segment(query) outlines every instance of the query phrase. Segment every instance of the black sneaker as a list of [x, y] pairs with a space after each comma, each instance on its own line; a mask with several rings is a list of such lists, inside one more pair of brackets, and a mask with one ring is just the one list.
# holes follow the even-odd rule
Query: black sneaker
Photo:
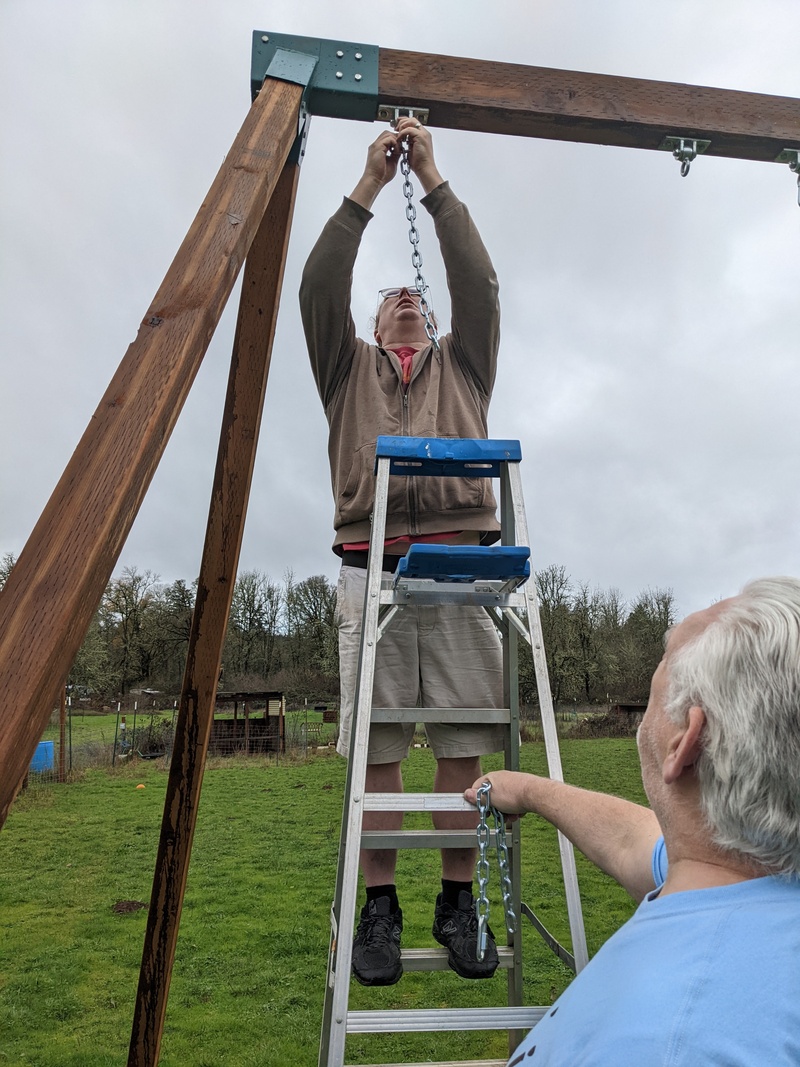
[[392, 911], [389, 896], [383, 896], [366, 903], [362, 910], [353, 945], [352, 967], [354, 975], [358, 982], [366, 986], [377, 986], [392, 985], [399, 981], [402, 974], [400, 943], [403, 924], [401, 909]]
[[458, 909], [442, 901], [442, 894], [438, 894], [432, 932], [435, 939], [449, 950], [449, 966], [461, 977], [469, 979], [489, 978], [493, 975], [499, 963], [496, 945], [490, 927], [483, 961], [477, 961], [477, 948], [478, 921], [474, 897], [463, 889], [459, 894]]

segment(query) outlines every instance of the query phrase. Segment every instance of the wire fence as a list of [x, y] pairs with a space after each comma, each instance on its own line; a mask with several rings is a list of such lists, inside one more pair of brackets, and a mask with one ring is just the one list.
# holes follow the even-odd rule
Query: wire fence
[[[23, 785], [29, 790], [69, 781], [89, 768], [110, 769], [138, 760], [161, 761], [166, 768], [171, 761], [178, 707], [178, 698], [157, 699], [147, 696], [141, 701], [131, 698], [118, 702], [116, 708], [93, 709], [66, 701], [63, 708], [56, 708], [36, 749]], [[282, 693], [259, 694], [219, 694], [215, 709], [208, 749], [208, 757], [287, 756], [302, 758], [315, 751], [335, 746], [338, 736], [338, 708], [320, 703], [288, 710]]]
[[[175, 697], [160, 701], [148, 697], [140, 703], [134, 699], [118, 702], [116, 710], [66, 706], [63, 712], [57, 707], [32, 759], [23, 788], [34, 789], [72, 780], [90, 768], [110, 769], [138, 760], [161, 761], [164, 768], [169, 765], [173, 749], [178, 702]], [[282, 694], [222, 694], [218, 697], [208, 749], [209, 757], [285, 756], [299, 759], [336, 746], [339, 730], [339, 711], [337, 706], [319, 703], [288, 709]], [[561, 706], [556, 709], [556, 725], [561, 738], [629, 737], [635, 734], [644, 706], [616, 705], [600, 708]], [[542, 730], [537, 708], [521, 708], [520, 734], [523, 741], [542, 741]], [[426, 735], [420, 730], [413, 740], [418, 747], [427, 747]]]

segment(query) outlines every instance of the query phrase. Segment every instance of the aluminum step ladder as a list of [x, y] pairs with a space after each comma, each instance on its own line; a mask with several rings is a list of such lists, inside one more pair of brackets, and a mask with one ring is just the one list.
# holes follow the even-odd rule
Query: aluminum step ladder
[[[532, 650], [549, 777], [563, 779], [552, 698], [550, 691], [535, 582], [528, 582], [530, 549], [519, 467], [522, 452], [518, 441], [380, 436], [376, 446], [376, 483], [358, 669], [331, 932], [319, 1067], [344, 1067], [347, 1034], [423, 1031], [508, 1030], [510, 1050], [550, 1008], [522, 1004], [522, 955], [519, 922], [507, 945], [498, 944], [499, 968], [507, 970], [507, 1000], [502, 1006], [461, 1009], [353, 1011], [348, 1010], [354, 929], [358, 892], [359, 853], [362, 848], [475, 847], [477, 834], [471, 830], [362, 831], [363, 811], [475, 811], [459, 794], [365, 794], [368, 740], [371, 722], [501, 722], [508, 725], [504, 766], [515, 771], [519, 765], [517, 637], [527, 640]], [[504, 708], [378, 708], [371, 706], [377, 644], [403, 606], [446, 603], [483, 606], [497, 626], [503, 643]], [[390, 476], [491, 477], [500, 480], [501, 542], [496, 547], [413, 544], [390, 580], [381, 578]], [[513, 905], [516, 916], [527, 915], [553, 950], [577, 972], [588, 960], [574, 855], [570, 842], [558, 833], [573, 953], [562, 948], [520, 900], [520, 822], [512, 823], [509, 845]], [[402, 948], [403, 971], [448, 969], [446, 948]], [[462, 1067], [495, 1067], [502, 1060], [456, 1061]]]

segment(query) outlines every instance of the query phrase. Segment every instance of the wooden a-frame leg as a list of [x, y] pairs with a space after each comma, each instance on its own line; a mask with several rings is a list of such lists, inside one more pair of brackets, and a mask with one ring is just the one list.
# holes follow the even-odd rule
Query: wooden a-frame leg
[[63, 684], [112, 572], [264, 213], [297, 133], [302, 86], [268, 79], [252, 107], [145, 317], [0, 595], [0, 685], [5, 709], [0, 721], [0, 827], [47, 722], [59, 688]]
[[289, 162], [285, 166], [247, 260], [206, 537], [164, 809], [129, 1052], [128, 1067], [155, 1067], [158, 1057], [210, 731], [222, 653], [244, 527], [298, 177], [299, 165]]

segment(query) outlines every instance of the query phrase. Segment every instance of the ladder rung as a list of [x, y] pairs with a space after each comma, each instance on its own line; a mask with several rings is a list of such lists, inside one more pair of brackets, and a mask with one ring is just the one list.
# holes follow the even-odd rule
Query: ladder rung
[[422, 1063], [413, 1063], [407, 1062], [394, 1064], [372, 1065], [359, 1065], [359, 1067], [506, 1067], [507, 1058], [497, 1060], [479, 1060], [437, 1061], [435, 1064], [430, 1061], [425, 1061]]
[[507, 724], [511, 721], [509, 708], [372, 708], [371, 721], [383, 723], [392, 722], [408, 722], [423, 723], [427, 722], [444, 723], [452, 722], [459, 723], [496, 723]]
[[[448, 950], [444, 948], [414, 948], [410, 949], [401, 949], [403, 972], [445, 970], [449, 969], [448, 960]], [[497, 949], [499, 961], [499, 967], [507, 969], [513, 967], [513, 948], [498, 945]]]
[[470, 811], [477, 814], [477, 808], [465, 800], [461, 793], [365, 793], [363, 810], [368, 811]]
[[487, 1008], [391, 1010], [366, 1011], [349, 1011], [347, 1015], [347, 1033], [357, 1033], [488, 1030], [530, 1030], [550, 1009], [546, 1007], [504, 1007]]
[[525, 607], [526, 602], [526, 594], [504, 588], [508, 583], [477, 582], [473, 585], [466, 586], [456, 583], [443, 584], [425, 580], [403, 579], [395, 590], [381, 590], [379, 601], [381, 605], [408, 604], [428, 606], [437, 606], [443, 604], [454, 604], [503, 608]]
[[[396, 831], [361, 831], [361, 848], [366, 849], [440, 848], [477, 848], [476, 830], [420, 830]], [[489, 843], [494, 846], [495, 837], [494, 830], [489, 830]]]

